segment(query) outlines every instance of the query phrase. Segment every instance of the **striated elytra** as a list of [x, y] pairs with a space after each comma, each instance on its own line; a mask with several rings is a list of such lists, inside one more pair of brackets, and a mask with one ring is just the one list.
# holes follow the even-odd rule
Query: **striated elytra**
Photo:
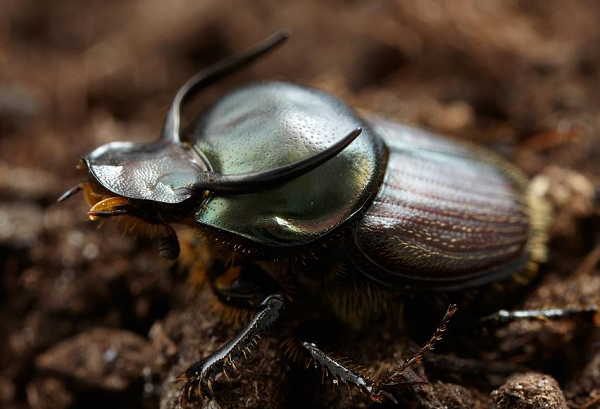
[[[180, 131], [180, 105], [191, 95], [229, 73], [241, 68], [282, 43], [288, 35], [280, 32], [259, 45], [204, 70], [184, 84], [173, 101], [161, 137], [155, 142], [139, 144], [118, 142], [102, 146], [82, 159], [89, 180], [66, 193], [62, 199], [81, 189], [90, 205], [90, 218], [120, 217], [132, 222], [161, 227], [167, 233], [160, 243], [160, 254], [169, 259], [177, 258], [180, 246], [171, 223], [184, 223], [197, 228], [207, 249], [187, 256], [192, 262], [191, 280], [209, 281], [217, 302], [241, 312], [255, 312], [240, 334], [211, 355], [191, 366], [182, 377], [185, 381], [181, 405], [197, 393], [209, 397], [217, 374], [234, 374], [237, 363], [249, 355], [261, 335], [279, 319], [293, 323], [304, 301], [308, 309], [334, 315], [354, 328], [375, 323], [398, 327], [403, 319], [405, 301], [418, 300], [421, 294], [440, 294], [445, 301], [455, 301], [454, 294], [468, 290], [470, 301], [485, 293], [529, 281], [545, 257], [545, 239], [549, 217], [546, 202], [530, 193], [527, 180], [516, 168], [489, 151], [419, 129], [374, 117], [361, 117], [339, 99], [321, 91], [285, 82], [256, 83], [237, 89], [214, 102], [185, 131]], [[355, 385], [374, 400], [395, 399], [391, 391], [400, 384], [402, 372], [438, 341], [456, 307], [451, 305], [437, 331], [421, 351], [382, 379], [372, 379], [353, 365], [336, 361], [312, 343], [293, 336], [288, 349], [294, 359], [320, 365], [341, 382]], [[305, 300], [319, 300], [318, 305]]]

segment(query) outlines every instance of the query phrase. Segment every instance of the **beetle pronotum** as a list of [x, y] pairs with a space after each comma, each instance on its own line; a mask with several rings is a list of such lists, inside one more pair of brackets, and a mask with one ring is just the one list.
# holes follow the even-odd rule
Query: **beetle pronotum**
[[[196, 389], [203, 396], [212, 396], [212, 384], [219, 373], [230, 375], [259, 339], [278, 319], [289, 320], [294, 317], [282, 313], [284, 305], [303, 302], [306, 297], [320, 300], [318, 307], [356, 328], [377, 321], [396, 326], [403, 318], [402, 307], [435, 293], [446, 305], [461, 292], [469, 291], [471, 302], [486, 288], [486, 295], [529, 280], [545, 257], [545, 243], [549, 214], [545, 201], [530, 194], [527, 180], [515, 167], [488, 151], [412, 127], [373, 117], [361, 117], [337, 98], [314, 89], [284, 82], [266, 82], [245, 86], [222, 97], [200, 115], [184, 133], [180, 132], [180, 105], [195, 92], [264, 55], [282, 43], [288, 36], [280, 32], [257, 46], [207, 68], [186, 82], [175, 95], [160, 138], [152, 143], [113, 143], [100, 147], [82, 159], [89, 180], [66, 192], [61, 201], [82, 189], [90, 206], [89, 218], [126, 217], [166, 229], [160, 247], [161, 256], [175, 260], [180, 250], [173, 223], [185, 223], [198, 229], [210, 253], [201, 278], [192, 273], [192, 279], [209, 281], [218, 301], [240, 310], [255, 312], [239, 335], [186, 371], [182, 401], [187, 401]], [[395, 398], [391, 392], [400, 382], [400, 375], [439, 340], [456, 307], [451, 304], [434, 336], [420, 351], [383, 379], [374, 379], [324, 353], [316, 344], [296, 338], [296, 352], [326, 369], [341, 382], [353, 384], [376, 401]]]

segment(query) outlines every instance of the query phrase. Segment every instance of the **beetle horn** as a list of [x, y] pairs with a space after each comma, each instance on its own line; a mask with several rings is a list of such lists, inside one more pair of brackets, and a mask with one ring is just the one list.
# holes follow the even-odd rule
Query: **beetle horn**
[[276, 185], [290, 181], [305, 174], [326, 162], [337, 155], [358, 137], [362, 133], [362, 128], [358, 127], [330, 147], [312, 156], [287, 165], [265, 171], [235, 175], [224, 175], [214, 172], [204, 172], [201, 180], [194, 184], [192, 188], [193, 191], [205, 190], [222, 193], [231, 193], [235, 194], [252, 193], [268, 189]]
[[164, 139], [178, 142], [180, 138], [179, 134], [180, 124], [180, 107], [184, 100], [195, 92], [213, 83], [227, 75], [247, 65], [267, 53], [273, 50], [284, 42], [289, 38], [289, 32], [285, 30], [277, 33], [271, 36], [262, 42], [240, 53], [225, 59], [201, 71], [188, 80], [178, 91], [173, 101], [166, 119], [162, 135], [162, 139]]

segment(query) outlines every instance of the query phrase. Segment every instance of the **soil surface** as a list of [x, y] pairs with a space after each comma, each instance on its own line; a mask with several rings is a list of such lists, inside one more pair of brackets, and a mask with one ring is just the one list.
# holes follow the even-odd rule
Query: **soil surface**
[[[292, 29], [292, 39], [279, 51], [203, 92], [185, 112], [187, 120], [228, 90], [252, 81], [279, 79], [321, 88], [345, 100], [353, 108], [485, 145], [507, 157], [527, 174], [556, 207], [549, 247], [550, 260], [515, 308], [595, 307], [600, 301], [600, 52], [600, 2], [551, 0], [479, 1], [451, 0], [254, 2], [134, 0], [130, 1], [0, 0], [0, 329], [0, 406], [6, 408], [176, 408], [182, 384], [176, 380], [188, 365], [215, 350], [237, 331], [214, 313], [209, 292], [192, 296], [184, 270], [158, 256], [157, 239], [124, 235], [109, 222], [100, 228], [86, 218], [88, 209], [79, 196], [58, 205], [55, 198], [83, 178], [75, 168], [81, 156], [109, 141], [150, 141], [158, 137], [170, 100], [183, 82], [203, 67], [252, 45], [283, 27]], [[556, 321], [528, 320], [478, 331], [476, 336], [452, 333], [407, 376], [429, 382], [399, 389], [398, 398], [402, 406], [433, 408], [600, 408], [600, 318], [591, 313]], [[188, 407], [368, 407], [373, 404], [356, 389], [335, 388], [329, 378], [322, 387], [320, 371], [301, 369], [286, 359], [275, 330], [262, 341], [234, 379], [220, 378], [215, 384], [215, 400], [192, 402]], [[374, 375], [390, 369], [425, 341], [379, 331], [349, 332], [325, 346], [366, 365]]]

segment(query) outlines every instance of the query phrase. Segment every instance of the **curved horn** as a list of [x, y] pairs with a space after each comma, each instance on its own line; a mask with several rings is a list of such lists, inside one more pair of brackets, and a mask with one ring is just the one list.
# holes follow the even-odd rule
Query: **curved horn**
[[204, 172], [199, 182], [195, 183], [191, 190], [195, 191], [206, 190], [214, 192], [235, 194], [252, 193], [271, 188], [275, 186], [292, 180], [299, 177], [321, 165], [337, 155], [358, 137], [363, 129], [359, 127], [348, 134], [342, 139], [334, 144], [330, 147], [312, 156], [287, 165], [265, 171], [235, 175], [224, 175], [213, 172]]
[[271, 36], [262, 42], [240, 53], [227, 58], [201, 71], [188, 80], [178, 91], [173, 101], [166, 119], [161, 138], [173, 141], [179, 141], [180, 115], [180, 107], [183, 101], [193, 93], [204, 87], [241, 68], [257, 59], [263, 55], [273, 50], [284, 42], [289, 38], [289, 32], [284, 30], [277, 33]]

